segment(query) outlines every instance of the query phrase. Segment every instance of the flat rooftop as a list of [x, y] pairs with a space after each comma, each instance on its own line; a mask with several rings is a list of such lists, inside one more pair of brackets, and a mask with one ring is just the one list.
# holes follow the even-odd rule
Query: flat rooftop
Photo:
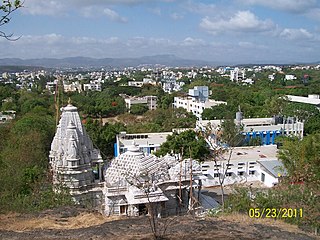
[[[278, 159], [277, 156], [277, 145], [263, 145], [265, 146], [261, 146], [241, 147], [237, 147], [233, 148], [231, 156], [231, 161], [253, 161], [266, 160], [270, 160], [270, 159], [274, 160]], [[223, 155], [225, 159], [229, 159], [229, 152], [227, 152]]]
[[156, 145], [160, 145], [166, 141], [167, 137], [168, 136], [174, 134], [171, 132], [162, 132], [158, 133], [145, 133], [127, 134], [121, 133], [117, 135], [119, 140], [120, 144], [126, 146], [132, 145], [133, 141], [140, 146], [148, 145], [149, 146]]

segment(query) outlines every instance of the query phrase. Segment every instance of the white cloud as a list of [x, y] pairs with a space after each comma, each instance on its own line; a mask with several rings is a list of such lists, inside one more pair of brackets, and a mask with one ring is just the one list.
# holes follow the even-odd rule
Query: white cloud
[[124, 23], [127, 22], [127, 19], [121, 16], [116, 12], [108, 8], [106, 8], [103, 10], [103, 14], [107, 16], [107, 18], [111, 20], [111, 21], [120, 22]]
[[181, 44], [183, 46], [187, 46], [191, 47], [196, 46], [201, 46], [205, 45], [205, 41], [201, 39], [196, 39], [189, 37], [188, 37], [184, 39]]
[[24, 13], [34, 15], [50, 15], [52, 16], [65, 14], [71, 11], [82, 11], [87, 8], [87, 10], [93, 7], [98, 7], [101, 9], [106, 8], [110, 8], [110, 6], [121, 5], [134, 5], [146, 3], [152, 4], [152, 2], [171, 2], [167, 0], [157, 0], [153, 1], [147, 0], [26, 0], [24, 3], [24, 7], [22, 10]]
[[174, 20], [179, 20], [184, 18], [185, 17], [181, 14], [175, 12], [171, 14], [170, 13], [170, 17]]
[[[219, 40], [215, 39], [214, 42], [208, 42], [201, 38], [189, 37], [179, 40], [174, 40], [167, 38], [134, 37], [126, 39], [119, 39], [118, 37], [98, 38], [89, 36], [75, 37], [69, 37], [54, 33], [34, 36], [32, 35], [24, 36], [18, 41], [0, 41], [0, 58], [10, 57], [31, 58], [52, 57], [59, 58], [75, 56], [83, 56], [96, 58], [115, 57], [119, 58], [124, 57], [134, 57], [147, 56], [167, 53], [176, 55], [183, 58], [209, 60], [215, 61], [219, 63], [232, 63], [265, 62], [269, 60], [283, 63], [288, 61], [295, 62], [298, 55], [300, 61], [313, 61], [318, 59], [319, 46], [317, 41], [309, 41], [301, 47], [296, 47], [286, 41], [282, 41], [278, 44], [261, 42], [256, 39], [253, 41], [245, 39], [241, 40], [233, 39], [225, 40], [221, 39]], [[295, 31], [289, 30], [285, 30], [282, 37], [292, 37]], [[311, 48], [315, 50], [310, 52], [306, 51]], [[303, 33], [306, 32], [298, 30]]]
[[23, 12], [27, 14], [36, 15], [52, 15], [50, 16], [60, 15], [65, 12], [65, 3], [61, 1], [35, 0], [24, 1], [24, 7], [20, 10]]
[[276, 9], [284, 11], [301, 13], [313, 8], [317, 5], [317, 0], [238, 0], [238, 2], [239, 2], [250, 5], [259, 5], [268, 7], [274, 9]]
[[199, 2], [195, 2], [190, 0], [185, 4], [183, 5], [185, 9], [186, 9], [191, 12], [206, 15], [216, 13], [218, 9], [216, 5], [214, 4], [207, 4]]
[[248, 11], [238, 11], [235, 15], [228, 19], [218, 19], [212, 20], [208, 17], [206, 17], [201, 20], [200, 27], [207, 31], [211, 33], [226, 32], [230, 31], [241, 32], [256, 32], [269, 31], [275, 27], [274, 23], [270, 20], [261, 20], [256, 17], [252, 12]]
[[280, 33], [280, 37], [290, 40], [296, 40], [307, 39], [311, 39], [313, 38], [313, 34], [312, 34], [305, 29], [302, 28], [298, 29], [286, 28]]

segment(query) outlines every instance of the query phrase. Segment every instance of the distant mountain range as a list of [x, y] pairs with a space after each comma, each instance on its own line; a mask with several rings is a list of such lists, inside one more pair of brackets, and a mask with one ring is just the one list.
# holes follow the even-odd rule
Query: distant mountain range
[[80, 67], [89, 68], [116, 68], [131, 67], [135, 67], [143, 65], [149, 65], [153, 66], [158, 65], [164, 65], [170, 67], [189, 67], [193, 66], [197, 67], [202, 66], [211, 66], [215, 65], [211, 62], [199, 60], [192, 60], [179, 58], [174, 55], [157, 55], [155, 56], [148, 56], [137, 58], [103, 58], [99, 59], [86, 57], [71, 57], [59, 59], [53, 58], [28, 59], [10, 58], [6, 58], [0, 59], [0, 66], [26, 66], [50, 68], [82, 68]]

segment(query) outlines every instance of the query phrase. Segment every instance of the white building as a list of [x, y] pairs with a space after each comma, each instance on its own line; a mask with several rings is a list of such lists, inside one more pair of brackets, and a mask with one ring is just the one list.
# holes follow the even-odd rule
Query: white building
[[287, 74], [286, 76], [285, 74], [285, 80], [295, 80], [298, 78], [296, 76], [291, 74]]
[[[175, 157], [169, 156], [158, 158], [152, 155], [147, 156], [137, 148], [134, 143], [129, 148], [127, 152], [114, 159], [106, 171], [104, 192], [105, 200], [105, 215], [120, 215], [137, 216], [147, 213], [147, 205], [152, 203], [155, 207], [157, 216], [166, 216], [180, 213], [184, 213], [188, 210], [189, 204], [189, 197], [187, 189], [190, 185], [190, 168], [191, 170], [190, 160], [186, 160], [179, 162]], [[201, 166], [193, 159], [192, 164], [193, 180], [201, 175]], [[192, 187], [197, 187], [196, 181], [192, 181]]]
[[[219, 159], [216, 164], [214, 161], [207, 161], [202, 164], [202, 173], [208, 178], [203, 181], [203, 185], [207, 187], [219, 185], [219, 177], [225, 177], [224, 185], [228, 185], [232, 184], [259, 181], [267, 187], [271, 187], [277, 184], [280, 176], [284, 176], [285, 172], [283, 169], [283, 164], [277, 158], [277, 145], [268, 145], [270, 146], [248, 147], [237, 147], [225, 152]], [[229, 157], [230, 157], [230, 161], [228, 162]]]
[[241, 69], [237, 67], [231, 70], [230, 71], [230, 80], [234, 82], [239, 82], [245, 79], [245, 69]]
[[103, 166], [104, 162], [100, 155], [99, 150], [95, 149], [90, 138], [83, 127], [76, 107], [72, 106], [70, 103], [65, 107], [61, 108], [62, 114], [53, 140], [51, 145], [51, 149], [49, 157], [53, 179], [53, 183], [58, 187], [61, 182], [69, 191], [74, 200], [79, 203], [92, 200], [93, 205], [97, 205], [101, 204], [102, 196], [101, 186], [98, 185], [103, 181]]
[[198, 187], [202, 174], [200, 165], [194, 160], [185, 160], [179, 161], [177, 156], [166, 156], [159, 158], [153, 155], [146, 155], [140, 151], [134, 142], [128, 147], [127, 151], [111, 161], [111, 165], [107, 166], [101, 158], [98, 150], [94, 148], [90, 139], [81, 123], [77, 108], [70, 104], [62, 108], [62, 115], [54, 138], [51, 147], [49, 158], [53, 180], [56, 190], [59, 190], [60, 185], [66, 187], [69, 191], [75, 202], [86, 204], [90, 203], [106, 215], [121, 215], [136, 216], [147, 213], [147, 206], [152, 203], [158, 216], [164, 216], [183, 213], [187, 212], [192, 203], [192, 207], [201, 205], [201, 201], [205, 199], [201, 194], [198, 202], [194, 189]]
[[6, 111], [0, 112], [0, 123], [4, 123], [9, 121], [15, 119], [16, 113], [16, 111], [12, 110], [8, 110]]
[[190, 89], [189, 91], [189, 95], [186, 97], [174, 97], [174, 102], [173, 104], [174, 108], [180, 108], [180, 107], [185, 109], [189, 112], [192, 112], [199, 119], [201, 119], [201, 116], [204, 109], [213, 107], [214, 106], [221, 104], [228, 104], [225, 102], [208, 99], [209, 93], [208, 87], [206, 86], [197, 86], [193, 88], [195, 89]]
[[128, 81], [128, 86], [138, 87], [142, 87], [144, 83], [143, 81]]
[[157, 109], [157, 96], [150, 96], [136, 97], [132, 97], [124, 95], [121, 96], [125, 98], [124, 99], [126, 104], [127, 110], [128, 108], [130, 112], [130, 110], [132, 105], [137, 104], [144, 104], [148, 106], [149, 110], [153, 110]]
[[90, 81], [90, 83], [84, 84], [83, 85], [83, 90], [86, 91], [101, 91], [102, 89], [102, 87], [101, 82], [97, 81]]
[[286, 95], [289, 101], [294, 102], [304, 103], [309, 104], [316, 105], [319, 109], [320, 107], [320, 96], [316, 94], [311, 94], [307, 96], [309, 97], [296, 96], [294, 95]]
[[119, 156], [120, 154], [125, 153], [132, 144], [133, 140], [138, 148], [139, 147], [140, 151], [145, 153], [147, 155], [151, 154], [156, 151], [160, 148], [161, 144], [165, 142], [167, 138], [167, 136], [172, 135], [172, 132], [149, 133], [144, 133], [128, 134], [125, 132], [120, 132], [120, 133], [116, 135], [116, 142], [114, 146], [114, 149], [115, 157]]

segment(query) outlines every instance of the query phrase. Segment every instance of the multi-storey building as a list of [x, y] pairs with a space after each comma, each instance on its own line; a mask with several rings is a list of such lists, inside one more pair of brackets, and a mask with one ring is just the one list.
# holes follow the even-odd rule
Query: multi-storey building
[[207, 161], [202, 164], [202, 173], [207, 177], [203, 181], [203, 185], [208, 187], [211, 186], [219, 186], [219, 179], [224, 178], [224, 185], [228, 185], [238, 183], [238, 184], [257, 181], [262, 183], [265, 187], [271, 187], [277, 184], [280, 178], [286, 174], [282, 164], [277, 157], [277, 145], [268, 145], [270, 146], [248, 147], [238, 147], [227, 150], [226, 152], [215, 161]]
[[130, 112], [130, 110], [131, 106], [135, 104], [144, 104], [148, 106], [149, 110], [153, 110], [157, 109], [157, 96], [151, 96], [135, 97], [131, 97], [126, 95], [122, 95], [123, 96], [126, 104], [127, 110], [128, 108]]
[[183, 108], [192, 113], [199, 119], [201, 119], [201, 116], [204, 109], [213, 107], [214, 106], [221, 104], [228, 104], [225, 102], [221, 101], [217, 101], [209, 99], [209, 90], [207, 86], [197, 86], [189, 90], [189, 92], [188, 96], [184, 97], [174, 97], [174, 102], [173, 104], [174, 108]]

